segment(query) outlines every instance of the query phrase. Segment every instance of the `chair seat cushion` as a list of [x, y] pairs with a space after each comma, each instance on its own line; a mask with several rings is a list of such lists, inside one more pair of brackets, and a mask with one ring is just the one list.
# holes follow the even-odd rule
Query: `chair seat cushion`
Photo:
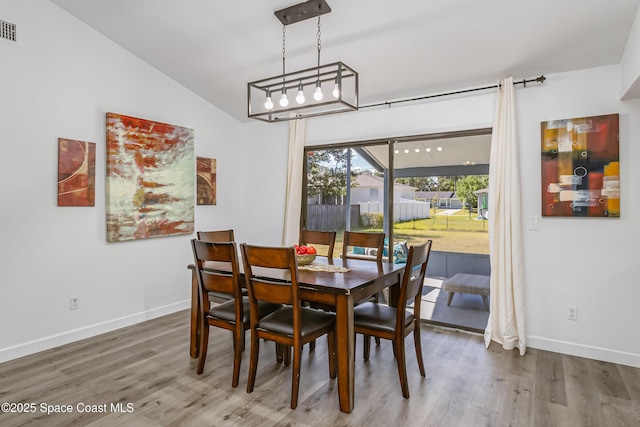
[[[258, 328], [289, 336], [293, 336], [293, 308], [290, 306], [285, 306], [263, 318], [259, 322]], [[301, 315], [302, 323], [301, 334], [303, 337], [317, 331], [331, 326], [335, 321], [335, 314], [323, 311], [305, 307], [301, 307]]]
[[[232, 322], [235, 322], [235, 299], [231, 300], [213, 307], [209, 311], [209, 316]], [[260, 317], [262, 317], [277, 310], [283, 306], [278, 304], [262, 302], [258, 302], [258, 308]], [[250, 307], [248, 297], [243, 297], [243, 323], [249, 323]]]
[[[370, 302], [366, 302], [359, 305], [354, 308], [354, 326], [358, 327], [389, 332], [395, 332], [396, 323], [397, 309], [389, 306]], [[413, 319], [413, 314], [405, 310], [405, 325], [410, 324]]]

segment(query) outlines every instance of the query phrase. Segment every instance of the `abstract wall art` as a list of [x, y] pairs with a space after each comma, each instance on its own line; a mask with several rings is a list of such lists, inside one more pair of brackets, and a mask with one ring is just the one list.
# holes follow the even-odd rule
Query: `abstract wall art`
[[95, 173], [96, 147], [95, 143], [59, 138], [58, 143], [58, 206], [95, 206]]
[[194, 133], [193, 129], [107, 112], [106, 120], [107, 166], [107, 241], [114, 242], [176, 235], [191, 234], [194, 230], [194, 175]]
[[200, 157], [197, 157], [197, 205], [216, 205], [216, 159]]
[[619, 132], [619, 114], [597, 116], [541, 122], [542, 149], [542, 216], [593, 217], [620, 217]]

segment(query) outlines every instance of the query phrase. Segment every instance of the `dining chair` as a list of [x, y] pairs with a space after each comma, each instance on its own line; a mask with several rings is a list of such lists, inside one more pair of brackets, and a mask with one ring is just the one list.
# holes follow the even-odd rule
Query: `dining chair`
[[[337, 233], [334, 231], [326, 231], [302, 230], [300, 234], [299, 244], [302, 245], [313, 244], [324, 245], [328, 247], [327, 254], [327, 260], [328, 264], [333, 264], [334, 247]], [[310, 308], [323, 309], [329, 310], [329, 307], [316, 303], [309, 303]], [[315, 340], [309, 343], [310, 352], [315, 350]]]
[[336, 237], [336, 231], [324, 231], [306, 230], [302, 230], [300, 234], [299, 245], [322, 245], [327, 246], [327, 254], [328, 262], [332, 264], [333, 263], [334, 249]]
[[[294, 247], [264, 247], [241, 244], [246, 285], [248, 289], [250, 306], [251, 352], [247, 392], [251, 393], [254, 388], [258, 362], [260, 339], [274, 341], [278, 347], [293, 347], [293, 362], [291, 400], [291, 408], [296, 409], [298, 399], [302, 346], [326, 334], [328, 341], [329, 372], [331, 380], [336, 377], [335, 349], [334, 344], [335, 314], [302, 306], [299, 291], [297, 262]], [[282, 308], [264, 317], [259, 316], [259, 302], [283, 304]], [[281, 276], [281, 280], [264, 278], [265, 269]]]
[[[352, 258], [361, 258], [353, 255], [353, 253], [348, 251], [348, 248], [353, 248], [357, 247], [364, 248], [372, 248], [376, 250], [376, 255], [375, 260], [379, 265], [382, 261], [384, 245], [385, 233], [379, 233], [353, 232], [345, 230], [343, 236], [343, 244], [342, 257], [343, 259]], [[369, 301], [376, 303], [379, 303], [380, 297], [380, 292], [366, 299], [356, 302], [356, 305]], [[380, 345], [380, 338], [376, 336], [375, 339], [376, 345]]]
[[[409, 333], [413, 332], [416, 356], [421, 376], [425, 376], [420, 337], [420, 313], [423, 283], [431, 249], [432, 241], [428, 240], [425, 244], [410, 247], [406, 265], [402, 279], [397, 308], [371, 302], [366, 302], [354, 307], [354, 331], [364, 335], [363, 359], [368, 360], [370, 355], [370, 337], [373, 336], [391, 340], [393, 344], [393, 350], [396, 358], [403, 398], [409, 398], [409, 392], [406, 369], [405, 345], [404, 340]], [[407, 303], [413, 299], [413, 311], [407, 310]]]
[[[243, 297], [241, 291], [241, 280], [238, 261], [237, 248], [235, 242], [209, 242], [193, 239], [192, 245], [198, 284], [198, 297], [200, 301], [200, 307], [209, 307], [208, 311], [203, 309], [200, 318], [200, 338], [198, 358], [197, 375], [202, 374], [206, 360], [210, 327], [219, 327], [233, 332], [234, 361], [232, 385], [234, 388], [238, 385], [242, 351], [244, 350], [245, 332], [249, 327], [249, 302], [248, 297]], [[281, 304], [261, 303], [256, 307], [256, 316], [261, 317], [273, 312], [281, 307]], [[209, 298], [211, 292], [230, 294], [234, 298], [221, 304], [211, 307]], [[220, 269], [213, 269], [210, 263], [205, 269], [205, 262], [215, 262]]]
[[353, 258], [362, 258], [348, 251], [348, 248], [353, 248], [357, 247], [364, 248], [371, 248], [376, 249], [376, 254], [375, 261], [381, 264], [383, 255], [385, 233], [375, 233], [357, 232], [345, 231], [343, 237], [342, 259]]
[[210, 242], [230, 242], [235, 241], [234, 232], [232, 228], [228, 230], [202, 231], [197, 231], [197, 236], [198, 240]]

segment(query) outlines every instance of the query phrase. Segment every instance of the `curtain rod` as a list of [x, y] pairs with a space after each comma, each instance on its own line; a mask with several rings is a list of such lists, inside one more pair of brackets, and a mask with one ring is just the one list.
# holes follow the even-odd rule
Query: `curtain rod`
[[[405, 102], [417, 101], [427, 99], [445, 96], [455, 95], [465, 93], [497, 88], [501, 85], [499, 84], [455, 91], [423, 96], [398, 100], [388, 101], [360, 106], [359, 109], [386, 105], [390, 107], [393, 104]], [[547, 78], [543, 75], [533, 79], [524, 79], [514, 82], [514, 85], [521, 84], [525, 87], [527, 83], [534, 82], [543, 83]]]

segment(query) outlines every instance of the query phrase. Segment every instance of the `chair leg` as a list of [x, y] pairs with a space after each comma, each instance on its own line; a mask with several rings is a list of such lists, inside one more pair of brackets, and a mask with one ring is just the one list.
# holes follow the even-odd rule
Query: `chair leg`
[[260, 341], [256, 331], [252, 330], [251, 333], [251, 339], [250, 360], [249, 373], [247, 385], [247, 393], [251, 393], [254, 387], [257, 368], [258, 359], [259, 355], [259, 347]]
[[364, 360], [369, 360], [370, 354], [370, 348], [371, 336], [369, 335], [363, 335], [363, 356]]
[[396, 350], [397, 357], [396, 357], [400, 381], [403, 397], [407, 399], [410, 397], [409, 392], [407, 376], [406, 369], [406, 362], [405, 353], [404, 338], [401, 338], [399, 342], [394, 342], [394, 346]]
[[200, 340], [198, 352], [198, 359], [197, 374], [199, 375], [203, 373], [203, 371], [206, 359], [208, 343], [209, 333], [209, 327], [208, 323], [200, 321], [200, 332], [199, 336]]
[[289, 366], [291, 363], [291, 348], [290, 346], [282, 345], [282, 349], [284, 354], [284, 364], [285, 366]]
[[280, 344], [276, 342], [275, 344], [276, 358], [276, 363], [279, 364], [283, 362], [283, 346]]
[[425, 370], [422, 353], [420, 328], [419, 323], [420, 322], [417, 318], [415, 321], [416, 322], [414, 330], [414, 341], [417, 361], [419, 366], [419, 369], [422, 377], [425, 377]]
[[331, 380], [336, 378], [336, 363], [335, 340], [335, 334], [332, 330], [327, 334], [328, 346], [329, 370]]
[[244, 330], [235, 330], [234, 333], [234, 363], [233, 372], [232, 387], [236, 388], [239, 382], [239, 378], [241, 363], [242, 355], [244, 348]]
[[[294, 346], [293, 351], [293, 360], [292, 381], [291, 404], [291, 409], [296, 409], [297, 405], [299, 388], [301, 361], [302, 346]], [[285, 348], [290, 349], [290, 346]]]
[[[379, 303], [380, 297], [380, 295], [382, 295], [384, 299], [384, 295], [381, 293], [383, 292], [379, 292], [374, 295], [374, 301], [376, 304]], [[379, 337], [375, 336], [374, 338], [377, 346], [380, 346], [381, 342], [381, 340]], [[368, 361], [368, 356], [367, 359]]]
[[447, 301], [447, 305], [450, 306], [451, 303], [454, 295], [456, 293], [454, 292], [449, 292]]

